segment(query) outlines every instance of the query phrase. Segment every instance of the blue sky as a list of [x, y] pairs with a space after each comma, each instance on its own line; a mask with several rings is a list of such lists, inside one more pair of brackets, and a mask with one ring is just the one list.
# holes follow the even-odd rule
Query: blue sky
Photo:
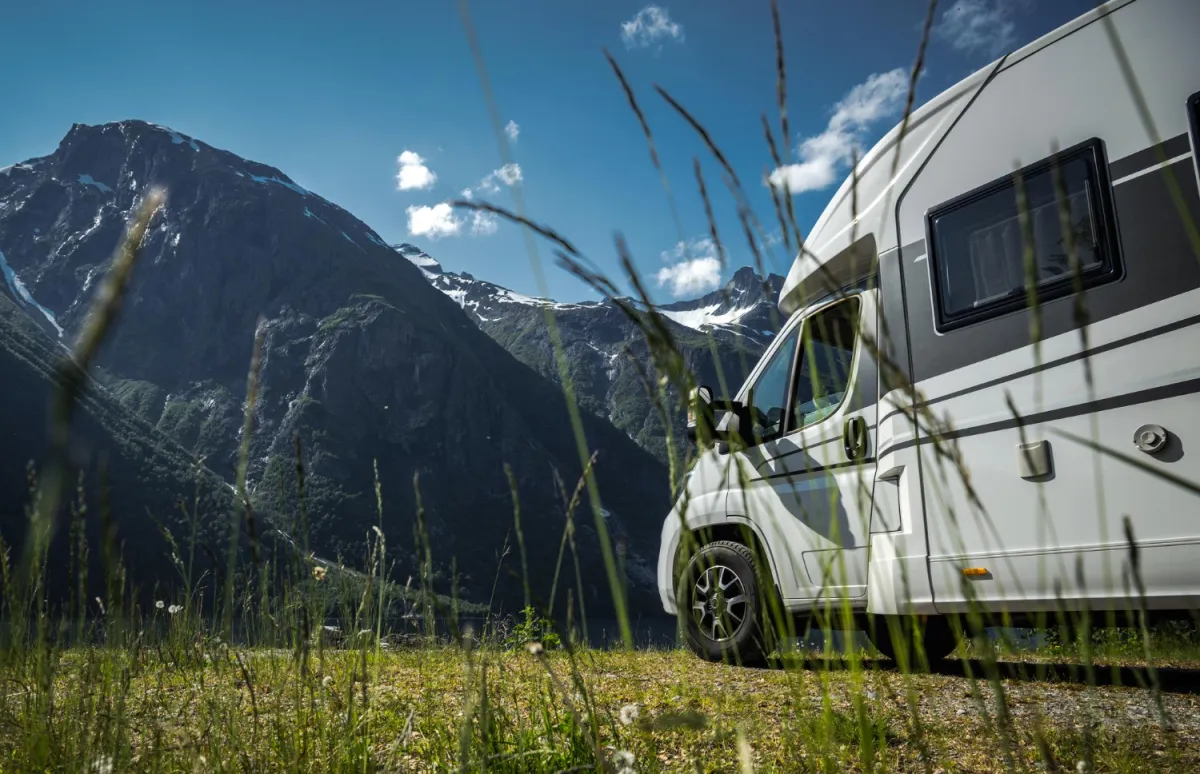
[[[456, 0], [183, 2], [65, 0], [49, 3], [5, 3], [0, 10], [0, 28], [7, 32], [0, 54], [0, 166], [51, 152], [71, 125], [140, 117], [283, 170], [298, 183], [347, 208], [391, 242], [410, 241], [446, 265], [530, 294], [541, 294], [520, 228], [437, 207], [468, 189], [478, 198], [513, 207], [513, 184], [521, 187], [529, 216], [562, 232], [612, 277], [619, 277], [613, 234], [621, 232], [657, 301], [703, 293], [752, 260], [718, 167], [697, 137], [652, 89], [660, 84], [705, 124], [742, 179], [759, 220], [769, 227], [776, 223], [765, 177], [772, 169], [760, 119], [764, 112], [776, 129], [774, 48], [768, 0], [471, 0], [468, 4], [502, 126], [512, 122], [511, 136], [495, 131]], [[780, 0], [788, 67], [789, 150], [801, 165], [790, 170], [801, 229], [809, 228], [847, 172], [847, 150], [853, 141], [865, 150], [899, 118], [927, 4], [924, 0]], [[917, 102], [923, 102], [972, 71], [1096, 5], [1090, 0], [942, 0]], [[606, 46], [622, 66], [647, 115], [679, 212], [683, 232], [675, 223], [637, 122], [601, 50]], [[730, 260], [724, 272], [716, 263], [691, 165], [699, 156]], [[594, 297], [584, 285], [556, 266], [546, 243], [537, 243], [549, 295], [566, 301]], [[791, 259], [777, 246], [767, 256], [768, 268], [785, 274]], [[503, 135], [511, 158], [506, 168], [499, 137]]]

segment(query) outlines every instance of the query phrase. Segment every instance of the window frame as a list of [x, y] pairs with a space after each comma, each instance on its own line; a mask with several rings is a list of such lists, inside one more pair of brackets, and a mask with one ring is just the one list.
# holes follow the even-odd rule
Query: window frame
[[752, 449], [826, 423], [842, 410], [856, 387], [857, 369], [862, 356], [861, 336], [856, 336], [854, 343], [854, 352], [849, 371], [850, 375], [846, 391], [836, 408], [819, 421], [800, 427], [795, 426], [796, 418], [793, 405], [799, 374], [800, 359], [804, 354], [803, 339], [804, 333], [810, 319], [841, 303], [852, 301], [857, 304], [860, 325], [865, 306], [863, 295], [868, 288], [863, 285], [874, 278], [875, 274], [828, 294], [808, 308], [794, 313], [792, 318], [782, 328], [740, 389], [736, 399], [744, 405], [749, 406], [749, 400], [755, 386], [781, 348], [785, 346], [787, 337], [797, 336], [797, 344], [788, 367], [783, 424], [781, 432], [774, 437], [748, 447]]
[[[1021, 177], [1027, 185], [1031, 177], [1052, 173], [1053, 168], [1081, 159], [1090, 161], [1092, 173], [1088, 177], [1096, 192], [1092, 213], [1098, 254], [1102, 262], [1108, 264], [1103, 270], [1083, 275], [1081, 285], [1083, 290], [1124, 279], [1125, 269], [1118, 237], [1112, 186], [1104, 142], [1098, 137], [1093, 137], [926, 209], [924, 217], [926, 248], [935, 332], [947, 333], [1003, 316], [1029, 310], [1026, 294], [1000, 298], [954, 315], [948, 314], [945, 309], [941, 273], [941, 256], [935, 220], [975, 203], [1008, 191], [1015, 201], [1016, 179]], [[1071, 296], [1075, 292], [1073, 275], [1036, 286], [1041, 305]]]
[[[780, 438], [823, 425], [840, 413], [856, 387], [857, 370], [861, 355], [861, 337], [858, 332], [858, 326], [861, 326], [864, 309], [863, 291], [856, 286], [850, 292], [838, 291], [838, 297], [820, 305], [807, 313], [802, 318], [800, 335], [790, 372], [784, 428]], [[842, 303], [853, 303], [857, 305], [856, 316], [857, 323], [846, 387], [841, 399], [833, 409], [819, 420], [805, 425], [797, 425], [795, 407], [794, 403], [800, 376], [799, 366], [805, 353], [803, 341], [810, 319]]]

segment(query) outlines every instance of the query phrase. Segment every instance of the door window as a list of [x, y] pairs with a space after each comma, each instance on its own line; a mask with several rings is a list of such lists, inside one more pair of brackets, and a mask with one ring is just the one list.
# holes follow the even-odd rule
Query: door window
[[755, 445], [775, 438], [782, 434], [789, 381], [799, 335], [798, 329], [794, 329], [777, 348], [751, 388], [746, 401], [749, 408], [752, 425], [750, 443]]
[[850, 298], [825, 308], [804, 322], [797, 382], [793, 404], [793, 428], [799, 429], [819, 422], [836, 411], [843, 401], [850, 387], [859, 313], [859, 298]]

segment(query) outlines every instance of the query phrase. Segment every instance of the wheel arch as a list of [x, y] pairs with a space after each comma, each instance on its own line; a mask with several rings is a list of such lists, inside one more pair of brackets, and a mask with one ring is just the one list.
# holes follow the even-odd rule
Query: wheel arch
[[779, 582], [779, 575], [768, 543], [758, 526], [748, 520], [736, 517], [729, 517], [723, 520], [706, 523], [687, 525], [687, 534], [690, 539], [681, 538], [673, 556], [672, 573], [673, 583], [677, 584], [680, 574], [692, 555], [688, 550], [697, 551], [705, 545], [717, 541], [728, 541], [746, 546], [752, 553], [766, 574], [779, 600], [783, 601], [782, 589]]

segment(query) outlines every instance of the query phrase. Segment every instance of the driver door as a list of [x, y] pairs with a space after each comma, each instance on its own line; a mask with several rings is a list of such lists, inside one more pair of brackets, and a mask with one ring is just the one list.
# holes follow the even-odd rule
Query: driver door
[[860, 327], [875, 319], [873, 292], [854, 293], [814, 307], [788, 335], [742, 397], [753, 419], [750, 450], [734, 454], [742, 485], [731, 487], [730, 514], [749, 518], [768, 538], [785, 598], [800, 599], [865, 597], [872, 491], [875, 472], [874, 437], [877, 384], [875, 364], [859, 340]]

